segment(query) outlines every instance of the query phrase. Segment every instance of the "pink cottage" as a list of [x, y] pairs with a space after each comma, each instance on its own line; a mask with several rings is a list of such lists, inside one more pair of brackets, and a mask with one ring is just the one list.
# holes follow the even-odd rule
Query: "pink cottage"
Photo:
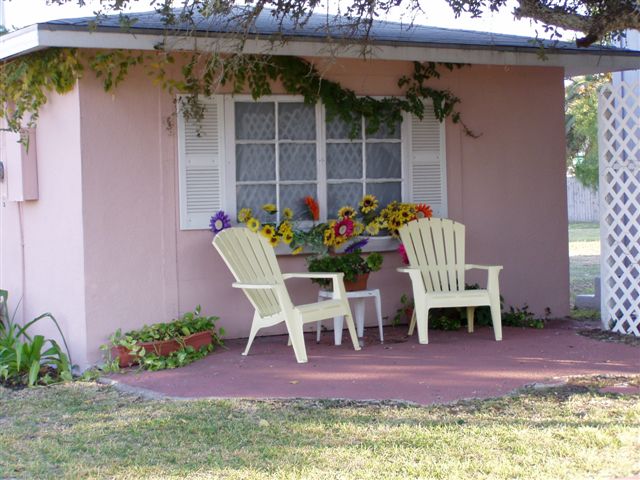
[[[99, 348], [118, 327], [124, 330], [171, 319], [201, 303], [205, 313], [218, 315], [229, 337], [247, 337], [252, 313], [250, 305], [231, 285], [232, 277], [210, 243], [209, 216], [222, 208], [234, 218], [239, 206], [253, 206], [266, 201], [287, 206], [296, 198], [311, 194], [320, 201], [321, 216], [367, 191], [384, 199], [429, 203], [437, 215], [467, 224], [467, 259], [472, 263], [504, 265], [500, 286], [507, 306], [526, 303], [539, 315], [548, 307], [556, 318], [569, 311], [564, 116], [564, 78], [573, 75], [640, 68], [638, 52], [598, 47], [580, 49], [565, 43], [547, 47], [545, 60], [529, 38], [426, 27], [403, 31], [399, 24], [375, 24], [371, 57], [362, 60], [359, 46], [334, 48], [312, 27], [290, 33], [288, 42], [274, 48], [269, 45], [273, 27], [267, 14], [256, 21], [256, 34], [245, 46], [245, 53], [263, 52], [268, 46], [273, 54], [299, 56], [314, 64], [324, 77], [365, 96], [399, 96], [398, 78], [412, 72], [414, 62], [462, 62], [468, 66], [445, 73], [432, 85], [449, 89], [462, 100], [459, 109], [466, 124], [481, 136], [472, 138], [450, 120], [440, 123], [430, 113], [422, 122], [407, 115], [396, 133], [382, 139], [364, 136], [352, 141], [325, 119], [323, 105], [305, 106], [300, 97], [288, 95], [280, 85], [273, 85], [274, 94], [254, 101], [248, 96], [221, 89], [208, 99], [200, 137], [194, 125], [176, 114], [176, 96], [152, 84], [140, 65], [133, 67], [113, 95], [105, 93], [101, 81], [88, 70], [67, 95], [50, 94], [25, 152], [12, 134], [3, 134], [0, 145], [4, 175], [0, 181], [0, 288], [10, 290], [10, 309], [17, 309], [18, 318], [28, 319], [49, 310], [61, 321], [75, 362], [82, 368], [101, 361]], [[63, 47], [92, 50], [152, 51], [160, 44], [190, 50], [178, 29], [167, 38], [156, 14], [138, 14], [130, 32], [121, 30], [116, 19], [107, 18], [94, 30], [89, 29], [90, 18], [54, 21], [35, 25], [0, 37], [0, 58], [6, 61], [44, 49]], [[396, 271], [401, 259], [392, 251], [369, 283], [382, 290], [383, 315], [393, 316], [402, 293], [410, 291], [409, 279]], [[224, 31], [211, 25], [198, 31], [199, 46], [224, 49]], [[283, 271], [305, 271], [304, 259], [283, 254], [279, 258]], [[307, 283], [296, 284], [295, 300], [313, 300], [317, 292]], [[278, 134], [288, 128], [304, 133], [302, 142], [280, 142]], [[278, 113], [287, 111], [297, 120], [291, 125]], [[393, 245], [383, 241], [377, 246], [384, 250]]]

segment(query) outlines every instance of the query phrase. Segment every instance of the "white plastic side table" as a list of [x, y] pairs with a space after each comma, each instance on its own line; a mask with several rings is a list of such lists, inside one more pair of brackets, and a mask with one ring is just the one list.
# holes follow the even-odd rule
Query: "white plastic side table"
[[[365, 300], [373, 297], [375, 305], [381, 344], [384, 341], [381, 311], [381, 299], [379, 289], [372, 289], [370, 290], [365, 290], [346, 292], [347, 298], [353, 301], [354, 314], [358, 338], [363, 338], [365, 311]], [[334, 324], [334, 339], [335, 345], [341, 345], [344, 322], [344, 316], [339, 316], [333, 318]], [[319, 290], [318, 301], [333, 298], [333, 291]], [[317, 321], [317, 341], [320, 342], [321, 332], [321, 325], [322, 321]]]

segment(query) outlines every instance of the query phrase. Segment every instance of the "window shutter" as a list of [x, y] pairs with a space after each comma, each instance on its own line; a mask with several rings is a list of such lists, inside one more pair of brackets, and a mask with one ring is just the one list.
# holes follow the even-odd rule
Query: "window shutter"
[[[201, 100], [205, 106], [204, 117], [200, 122], [185, 119], [180, 110], [178, 114], [178, 130], [180, 205], [180, 226], [181, 230], [202, 229], [208, 229], [210, 218], [219, 210], [223, 208], [223, 177], [224, 155], [223, 106], [222, 97], [217, 96]], [[181, 110], [179, 100], [178, 105]]]
[[411, 160], [410, 171], [411, 201], [415, 203], [425, 203], [431, 206], [436, 217], [447, 217], [446, 172], [446, 158], [444, 146], [444, 124], [438, 121], [430, 105], [426, 105], [423, 121], [411, 114], [410, 137]]

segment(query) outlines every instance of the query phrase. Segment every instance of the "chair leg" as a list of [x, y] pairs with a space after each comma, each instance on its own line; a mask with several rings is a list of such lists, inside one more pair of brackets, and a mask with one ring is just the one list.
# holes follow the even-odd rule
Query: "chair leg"
[[355, 350], [357, 351], [361, 349], [359, 344], [356, 330], [353, 318], [347, 301], [346, 303], [347, 312], [344, 316], [345, 321], [346, 321], [349, 333]]
[[381, 309], [381, 301], [379, 292], [378, 290], [374, 298], [375, 304], [376, 313], [376, 317], [378, 324], [380, 340], [380, 343], [384, 343], [384, 337], [382, 320]]
[[499, 296], [495, 296], [498, 298], [491, 298], [491, 304], [490, 306], [493, 326], [495, 339], [497, 341], [501, 341], [502, 339], [501, 311], [500, 306], [500, 301]]
[[304, 336], [302, 320], [299, 318], [293, 318], [296, 314], [292, 312], [286, 316], [285, 321], [289, 335], [289, 339], [293, 348], [298, 363], [307, 363], [308, 359], [307, 358], [306, 349], [304, 341]]
[[413, 335], [416, 324], [416, 312], [415, 308], [414, 308], [410, 322], [408, 333], [408, 336], [412, 336]]
[[467, 316], [468, 330], [469, 334], [474, 332], [474, 323], [475, 307], [468, 307], [466, 308], [467, 312]]
[[428, 344], [428, 322], [429, 306], [424, 296], [415, 299], [415, 304], [414, 315], [416, 316], [416, 320], [418, 331], [418, 339], [420, 344]]
[[252, 323], [250, 333], [247, 345], [244, 352], [241, 354], [245, 356], [248, 355], [251, 346], [260, 327], [258, 324], [260, 319], [258, 312], [256, 310]]

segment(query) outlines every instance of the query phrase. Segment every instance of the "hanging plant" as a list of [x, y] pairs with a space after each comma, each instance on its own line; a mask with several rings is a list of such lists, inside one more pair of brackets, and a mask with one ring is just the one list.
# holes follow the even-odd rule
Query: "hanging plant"
[[181, 92], [181, 110], [186, 117], [198, 121], [203, 118], [204, 108], [198, 97], [213, 95], [219, 86], [231, 85], [234, 93], [247, 91], [256, 99], [272, 93], [272, 84], [279, 82], [287, 93], [302, 96], [307, 104], [324, 103], [329, 121], [337, 116], [349, 126], [352, 138], [358, 134], [362, 118], [366, 119], [367, 133], [374, 133], [384, 124], [392, 130], [402, 119], [402, 113], [407, 112], [423, 119], [425, 112], [425, 100], [431, 100], [436, 118], [441, 121], [451, 118], [454, 123], [460, 123], [469, 136], [477, 136], [462, 122], [460, 113], [455, 109], [461, 100], [447, 89], [439, 89], [426, 85], [430, 79], [439, 78], [441, 67], [450, 71], [465, 65], [448, 63], [414, 62], [413, 74], [398, 79], [398, 86], [405, 91], [405, 97], [387, 97], [379, 99], [368, 96], [360, 96], [336, 82], [322, 77], [312, 63], [298, 57], [263, 55], [222, 55], [194, 52], [182, 67], [178, 79], [167, 70], [176, 62], [171, 52], [157, 52], [145, 54], [123, 50], [102, 51], [84, 58], [78, 49], [51, 48], [2, 63], [0, 67], [0, 117], [6, 118], [9, 130], [16, 132], [36, 124], [41, 107], [46, 103], [48, 93], [54, 91], [61, 94], [69, 92], [87, 68], [102, 80], [105, 92], [112, 92], [128, 75], [132, 67], [141, 65], [153, 83], [171, 93]]

